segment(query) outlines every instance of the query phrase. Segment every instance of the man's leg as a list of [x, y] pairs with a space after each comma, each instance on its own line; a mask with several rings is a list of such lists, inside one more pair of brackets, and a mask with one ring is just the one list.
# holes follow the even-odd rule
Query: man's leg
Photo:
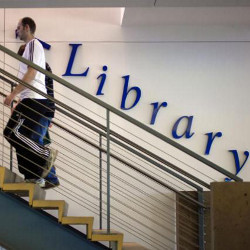
[[50, 118], [48, 118], [44, 115], [48, 112], [47, 103], [48, 99], [29, 99], [28, 102], [30, 106], [34, 109], [34, 111], [32, 115], [33, 119], [33, 124], [30, 126], [33, 128], [33, 132], [31, 133], [29, 137], [36, 142], [40, 144], [42, 148], [49, 150], [49, 156], [46, 161], [46, 165], [43, 165], [44, 170], [42, 173], [41, 177], [43, 178], [47, 176], [49, 174], [50, 170], [54, 163], [55, 159], [57, 155], [57, 150], [51, 149], [46, 148], [48, 147], [44, 147], [43, 140], [45, 135], [48, 130], [48, 127], [50, 123]]
[[3, 133], [5, 138], [16, 150], [18, 165], [19, 172], [25, 176], [25, 178], [30, 178], [34, 177], [27, 169], [31, 163], [27, 158], [26, 158], [29, 152], [26, 152], [27, 150], [25, 146], [16, 138], [14, 134], [16, 128], [20, 122], [22, 115], [22, 105], [18, 104], [12, 113], [12, 114], [5, 128]]
[[43, 146], [44, 146], [43, 139], [44, 141], [44, 136], [45, 136], [48, 129], [49, 122], [49, 118], [41, 116], [38, 122], [39, 123], [34, 124], [33, 127], [33, 131], [30, 135], [30, 139], [39, 144]]
[[[51, 122], [51, 119], [46, 117], [41, 116], [40, 121], [39, 119], [39, 124], [34, 125], [34, 130], [35, 132], [31, 134], [31, 139], [36, 142], [43, 146], [47, 144], [50, 142], [49, 138], [49, 133], [48, 128]], [[45, 179], [46, 181], [45, 188], [52, 188], [60, 185], [60, 183], [56, 174], [55, 166], [54, 165], [51, 169], [51, 170]]]
[[[45, 189], [47, 189], [59, 186], [60, 184], [59, 180], [56, 174], [56, 169], [54, 165], [51, 169], [50, 173], [48, 175], [45, 179], [46, 181], [45, 185]], [[51, 118], [49, 119], [48, 120], [48, 124], [46, 133], [44, 137], [43, 138], [43, 145], [48, 145], [52, 142], [51, 141], [49, 133], [49, 127], [51, 122]]]
[[[28, 159], [29, 163], [24, 166], [33, 174], [32, 178], [37, 178], [47, 175], [55, 159], [54, 155], [54, 151], [48, 149], [30, 139], [32, 134], [35, 133], [34, 128], [37, 128], [37, 124], [39, 124], [41, 117], [45, 112], [42, 104], [40, 100], [28, 99], [24, 99], [19, 103], [17, 110], [21, 111], [21, 118], [19, 119], [17, 124], [10, 134], [7, 129], [6, 135], [9, 134], [10, 136], [10, 140], [15, 143], [15, 147], [16, 149], [24, 159]], [[46, 172], [42, 169], [45, 168]]]

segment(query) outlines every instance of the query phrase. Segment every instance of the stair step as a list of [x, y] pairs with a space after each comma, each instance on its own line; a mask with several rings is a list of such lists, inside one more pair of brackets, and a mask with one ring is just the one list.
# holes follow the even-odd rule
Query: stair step
[[123, 245], [122, 250], [149, 250], [149, 249], [137, 243], [133, 242], [127, 242], [123, 243]]
[[2, 189], [4, 184], [5, 183], [9, 183], [24, 182], [23, 178], [22, 178], [15, 173], [12, 172], [8, 169], [4, 167], [0, 167], [0, 189]]
[[29, 197], [29, 205], [31, 206], [34, 200], [37, 199], [45, 199], [46, 192], [42, 189], [39, 186], [39, 185], [32, 183], [28, 183], [22, 182], [24, 183], [5, 183], [3, 186], [3, 191], [16, 194], [22, 197]]
[[44, 200], [46, 194], [45, 190], [41, 189], [38, 184], [30, 183], [25, 183], [23, 178], [12, 172], [8, 169], [0, 166], [0, 189], [7, 192], [14, 193], [20, 196], [25, 197], [29, 197], [29, 205], [35, 208], [53, 210], [53, 209], [58, 210], [58, 221], [65, 225], [87, 225], [87, 238], [93, 241], [109, 241], [116, 244], [115, 245], [114, 249], [119, 250], [148, 250], [147, 248], [137, 243], [129, 242], [131, 243], [123, 243], [123, 233], [114, 230], [110, 230], [110, 233], [106, 230], [93, 230], [93, 225], [94, 217], [88, 217], [66, 216], [68, 211], [68, 204], [63, 200]]
[[137, 243], [131, 242], [127, 243], [123, 243], [123, 233], [113, 230], [107, 231], [109, 230], [93, 230], [93, 225], [94, 217], [88, 217], [66, 216], [68, 211], [68, 204], [63, 200], [44, 200], [46, 194], [45, 190], [41, 189], [38, 184], [30, 183], [25, 183], [23, 179], [15, 173], [11, 172], [9, 169], [0, 166], [0, 189], [7, 192], [16, 194], [23, 197], [29, 197], [29, 205], [35, 208], [53, 210], [58, 210], [58, 221], [65, 225], [87, 225], [87, 238], [93, 241], [109, 241], [116, 244], [113, 249], [120, 250], [148, 250], [147, 248]]
[[117, 232], [119, 231], [112, 230], [111, 229], [109, 233], [107, 230], [93, 230], [92, 235], [92, 241], [105, 241], [116, 242], [117, 244], [117, 250], [122, 250], [123, 240], [123, 233]]
[[48, 209], [49, 210], [58, 210], [58, 221], [61, 222], [63, 217], [65, 217], [67, 215], [68, 209], [68, 204], [63, 200], [34, 200], [32, 206], [35, 208], [44, 209], [44, 210]]
[[87, 238], [90, 239], [91, 239], [92, 235], [92, 231], [93, 225], [94, 217], [82, 217], [66, 216], [68, 217], [63, 217], [61, 223], [64, 225], [86, 225], [87, 229]]

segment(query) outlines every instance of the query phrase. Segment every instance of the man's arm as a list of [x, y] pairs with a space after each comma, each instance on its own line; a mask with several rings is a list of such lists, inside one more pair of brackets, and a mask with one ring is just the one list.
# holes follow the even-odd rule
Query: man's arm
[[[27, 88], [19, 83], [12, 92], [5, 98], [4, 105], [10, 106], [15, 97], [25, 89]], [[37, 72], [38, 71], [30, 67], [28, 67], [28, 69], [26, 73], [24, 75], [22, 79], [22, 81], [23, 81], [29, 84], [34, 80]]]

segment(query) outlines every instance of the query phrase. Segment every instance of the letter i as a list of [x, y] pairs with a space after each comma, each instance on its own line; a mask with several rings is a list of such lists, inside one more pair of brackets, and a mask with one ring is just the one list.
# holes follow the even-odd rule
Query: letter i
[[[102, 92], [103, 87], [106, 80], [106, 73], [104, 73], [100, 74], [97, 78], [98, 79], [100, 78], [101, 79], [99, 85], [99, 87], [97, 91], [96, 95], [104, 95]], [[106, 72], [108, 68], [105, 64], [103, 67], [103, 71]]]

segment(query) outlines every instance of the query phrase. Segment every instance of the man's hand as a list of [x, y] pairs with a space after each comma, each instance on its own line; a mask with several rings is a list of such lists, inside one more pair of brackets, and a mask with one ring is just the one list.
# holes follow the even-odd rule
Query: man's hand
[[[17, 95], [23, 91], [26, 87], [20, 84], [18, 84], [12, 92], [6, 98], [3, 105], [10, 106], [12, 102], [16, 96]], [[30, 67], [28, 67], [28, 69], [26, 73], [24, 75], [22, 79], [22, 81], [23, 81], [29, 84], [30, 83], [34, 80], [37, 72], [36, 70]]]
[[10, 106], [14, 98], [13, 94], [12, 93], [6, 97], [4, 101], [4, 105], [9, 106]]
[[20, 102], [20, 100], [18, 100], [13, 106], [11, 109], [11, 114], [12, 114], [16, 107]]

